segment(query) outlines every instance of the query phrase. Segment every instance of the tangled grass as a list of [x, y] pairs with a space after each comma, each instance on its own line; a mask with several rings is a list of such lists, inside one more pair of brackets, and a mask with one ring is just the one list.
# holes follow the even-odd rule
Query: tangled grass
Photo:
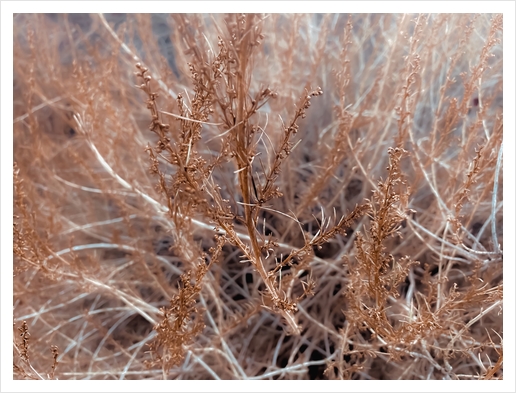
[[284, 14], [150, 15], [16, 14], [14, 36], [14, 343], [14, 378], [23, 379], [503, 379], [503, 178], [502, 169], [503, 120], [502, 15], [397, 15]]

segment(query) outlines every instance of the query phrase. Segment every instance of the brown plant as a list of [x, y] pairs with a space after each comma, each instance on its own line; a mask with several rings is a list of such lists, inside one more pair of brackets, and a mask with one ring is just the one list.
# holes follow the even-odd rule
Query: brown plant
[[14, 219], [13, 236], [14, 378], [27, 379], [503, 379], [503, 177], [502, 170], [503, 121], [502, 16], [454, 14], [420, 15], [147, 14], [95, 15], [18, 14], [14, 16]]

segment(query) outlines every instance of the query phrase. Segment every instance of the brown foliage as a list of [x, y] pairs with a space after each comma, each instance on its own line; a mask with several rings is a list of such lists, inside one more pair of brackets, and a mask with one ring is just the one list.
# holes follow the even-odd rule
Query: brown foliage
[[503, 379], [502, 303], [503, 299], [502, 52], [502, 17], [498, 15], [186, 15], [22, 15], [15, 15], [14, 62], [14, 321], [17, 328], [13, 344], [15, 377], [29, 379], [321, 379]]

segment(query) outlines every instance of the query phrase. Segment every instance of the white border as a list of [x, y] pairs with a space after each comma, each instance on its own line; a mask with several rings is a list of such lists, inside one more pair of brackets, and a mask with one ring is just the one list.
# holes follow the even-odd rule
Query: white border
[[[205, 13], [243, 12], [264, 13], [369, 13], [375, 13], [470, 13], [509, 13], [511, 6], [511, 1], [401, 1], [298, 1], [294, 2], [286, 1], [143, 1], [124, 1], [123, 11], [129, 13], [159, 13], [170, 12], [174, 13], [185, 12], [195, 13], [201, 11]], [[2, 1], [7, 13], [25, 12], [29, 9], [31, 13], [47, 13], [53, 11], [61, 13], [69, 13], [120, 12], [120, 2], [114, 1]]]
[[[416, 2], [386, 1], [334, 2], [322, 1], [286, 2], [282, 1], [272, 2], [251, 1], [243, 2], [213, 1], [165, 2], [148, 1], [128, 2], [96, 2], [80, 1], [68, 2], [46, 1], [9, 2], [3, 1], [0, 9], [1, 21], [1, 176], [2, 185], [1, 200], [1, 329], [1, 391], [80, 392], [105, 390], [127, 392], [150, 391], [192, 391], [229, 392], [279, 390], [286, 392], [327, 391], [366, 391], [401, 392], [452, 391], [461, 392], [502, 391], [511, 392], [515, 390], [514, 372], [509, 371], [515, 369], [514, 352], [515, 242], [511, 241], [515, 233], [515, 185], [514, 181], [516, 149], [514, 108], [516, 108], [514, 71], [515, 67], [515, 3], [511, 1], [479, 1], [475, 2], [437, 1]], [[13, 160], [12, 119], [12, 79], [13, 13], [30, 11], [34, 13], [47, 12], [119, 12], [122, 5], [124, 12], [197, 12], [201, 10], [205, 13], [236, 12], [335, 13], [390, 13], [396, 12], [419, 13], [459, 12], [464, 13], [504, 13], [504, 98], [506, 109], [504, 119], [505, 127], [504, 140], [504, 212], [505, 254], [504, 277], [506, 281], [504, 292], [505, 305], [504, 310], [504, 369], [504, 381], [427, 381], [423, 382], [407, 381], [256, 381], [250, 382], [228, 381], [61, 381], [12, 381], [12, 273], [12, 164]]]

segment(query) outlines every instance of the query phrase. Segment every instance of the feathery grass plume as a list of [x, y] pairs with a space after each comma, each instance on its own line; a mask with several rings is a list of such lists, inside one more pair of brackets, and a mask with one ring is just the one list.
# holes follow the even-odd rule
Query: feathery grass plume
[[15, 327], [13, 373], [18, 379], [503, 379], [503, 64], [501, 15], [439, 14], [422, 15], [194, 14], [18, 14], [14, 16], [14, 140], [13, 315]]
[[[31, 359], [29, 355], [29, 343], [31, 335], [30, 335], [28, 326], [26, 321], [23, 321], [21, 325], [16, 329], [18, 333], [14, 335], [14, 343], [13, 370], [14, 376], [20, 379], [33, 380], [37, 380], [54, 379], [56, 368], [58, 363], [57, 358], [59, 354], [58, 346], [53, 345], [50, 346], [53, 360], [50, 373], [45, 376], [41, 374], [35, 369], [31, 363]], [[18, 340], [16, 336], [22, 337]]]

